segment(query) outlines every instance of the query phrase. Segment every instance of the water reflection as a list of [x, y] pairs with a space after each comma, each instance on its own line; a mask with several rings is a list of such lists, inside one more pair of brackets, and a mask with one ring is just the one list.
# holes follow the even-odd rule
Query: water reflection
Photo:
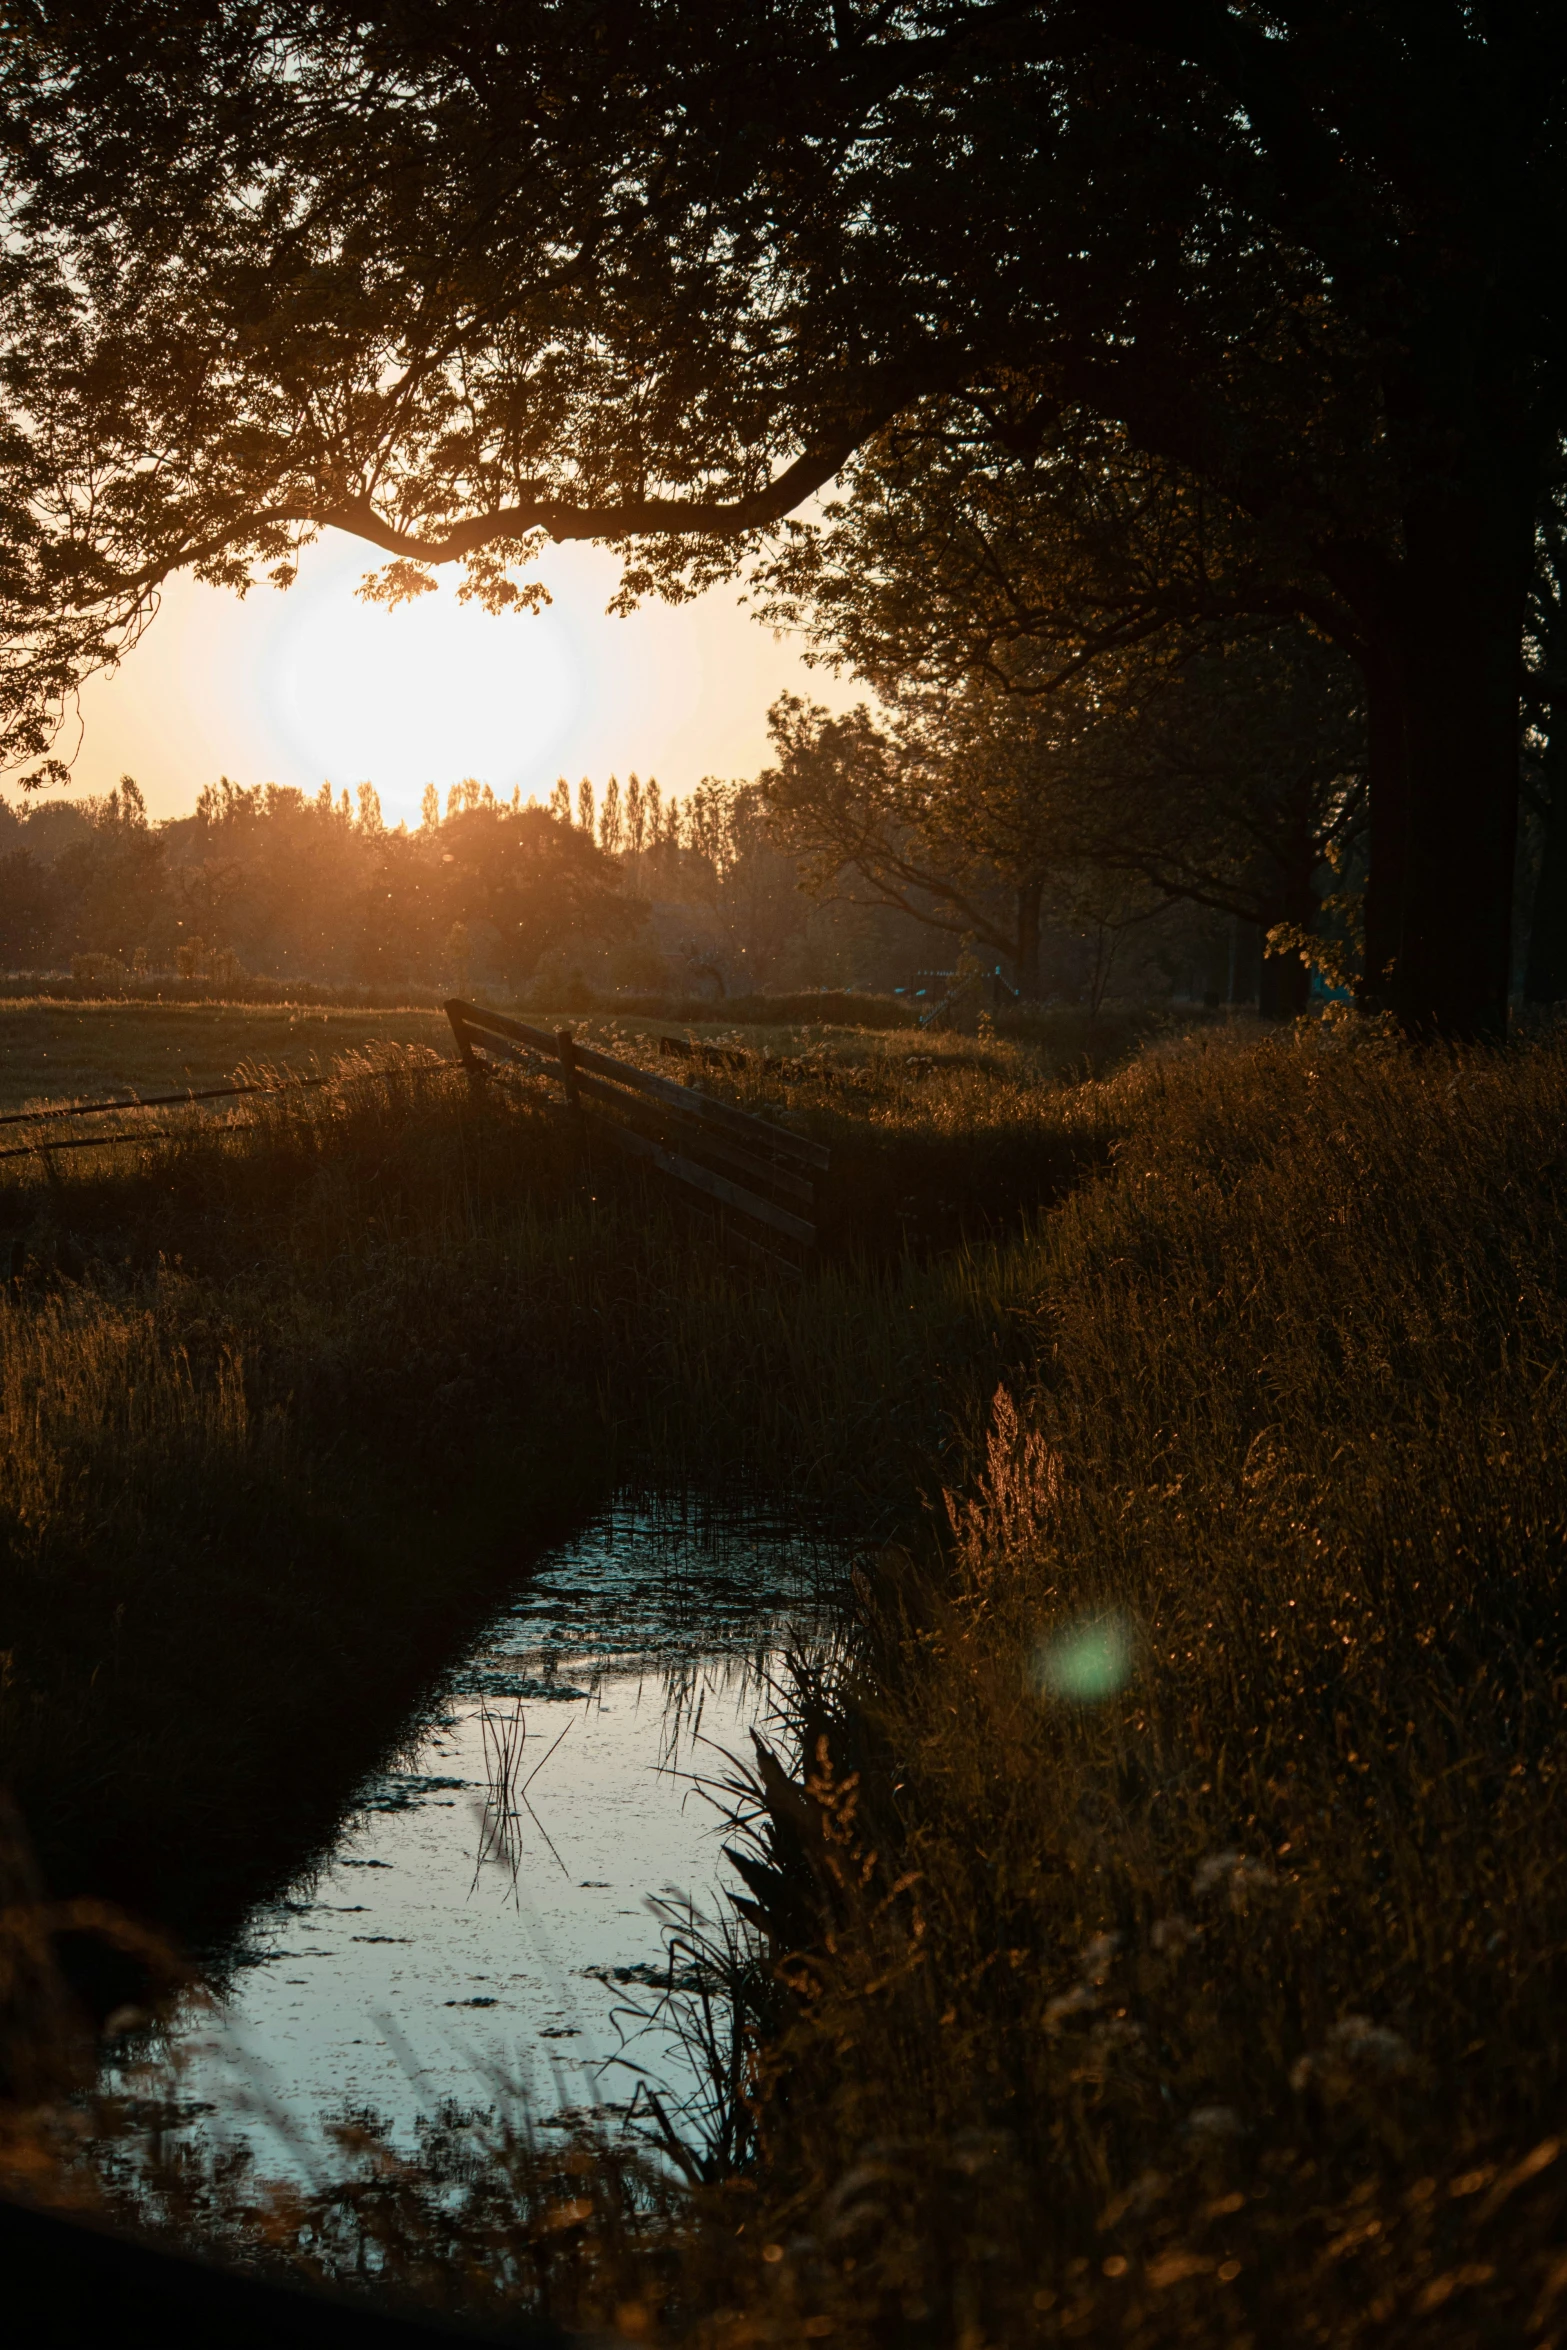
[[[305, 2159], [333, 2119], [370, 2107], [408, 2137], [421, 2111], [491, 2101], [500, 2082], [521, 2084], [544, 2127], [592, 2111], [607, 2119], [631, 2103], [635, 2074], [621, 2063], [628, 2001], [663, 1980], [668, 1961], [651, 1901], [689, 1896], [719, 1909], [721, 1817], [701, 1783], [720, 1779], [770, 1705], [788, 1652], [822, 1644], [845, 1559], [831, 1544], [773, 1520], [619, 1509], [550, 1557], [469, 1651], [388, 1767], [361, 1791], [328, 1858], [284, 1898], [257, 1908], [223, 1969], [221, 2001], [183, 2015], [176, 2029], [184, 2106], [208, 2133], [260, 2139], [268, 2165]], [[681, 2101], [680, 2051], [668, 2044], [669, 2092]]]

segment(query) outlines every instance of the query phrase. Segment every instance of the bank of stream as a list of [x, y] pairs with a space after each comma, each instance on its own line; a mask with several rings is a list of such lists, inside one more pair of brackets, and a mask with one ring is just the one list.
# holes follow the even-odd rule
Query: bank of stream
[[180, 2008], [149, 2078], [142, 2047], [112, 2059], [104, 2082], [158, 2133], [249, 2145], [262, 2169], [313, 2172], [335, 2124], [373, 2114], [397, 2142], [412, 2145], [420, 2118], [453, 2106], [523, 2105], [542, 2130], [623, 2123], [655, 2085], [667, 2112], [680, 2109], [696, 2086], [676, 2041], [643, 2021], [670, 1977], [659, 1904], [727, 1914], [721, 1784], [775, 1712], [793, 1656], [828, 1644], [848, 1560], [844, 1542], [779, 1516], [624, 1501], [539, 1560], [389, 1744], [386, 1763], [356, 1790], [330, 1843], [203, 1962], [204, 1989]]

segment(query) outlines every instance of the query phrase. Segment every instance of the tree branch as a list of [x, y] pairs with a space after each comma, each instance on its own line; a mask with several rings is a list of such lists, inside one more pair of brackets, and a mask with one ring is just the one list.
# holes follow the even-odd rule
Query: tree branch
[[762, 489], [733, 500], [645, 499], [582, 505], [545, 496], [466, 517], [435, 537], [404, 531], [378, 513], [368, 497], [327, 505], [293, 503], [242, 513], [205, 538], [189, 542], [136, 573], [107, 582], [105, 594], [138, 594], [155, 587], [176, 571], [215, 556], [258, 531], [275, 526], [298, 525], [340, 529], [391, 555], [435, 566], [464, 558], [488, 544], [541, 531], [556, 542], [587, 539], [614, 541], [643, 536], [739, 537], [777, 522], [829, 482], [866, 438], [882, 428], [906, 393], [892, 407], [867, 415], [834, 439], [804, 453]]

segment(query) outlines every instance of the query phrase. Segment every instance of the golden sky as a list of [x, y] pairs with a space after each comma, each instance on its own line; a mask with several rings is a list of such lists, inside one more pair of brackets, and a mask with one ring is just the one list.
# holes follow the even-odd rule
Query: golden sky
[[[240, 784], [377, 785], [388, 822], [417, 821], [422, 786], [475, 776], [500, 791], [547, 794], [556, 776], [656, 775], [666, 791], [682, 795], [705, 776], [752, 777], [767, 760], [766, 706], [787, 687], [841, 710], [865, 690], [804, 665], [797, 640], [778, 640], [722, 588], [680, 608], [652, 603], [625, 620], [605, 614], [619, 571], [609, 552], [583, 544], [549, 548], [537, 567], [554, 600], [544, 613], [493, 617], [456, 601], [456, 579], [394, 613], [362, 602], [353, 591], [376, 558], [362, 543], [331, 532], [304, 554], [297, 585], [285, 593], [258, 586], [244, 599], [177, 578], [142, 641], [115, 674], [90, 681], [82, 696], [76, 788], [102, 792], [126, 772], [137, 777], [154, 817], [187, 812], [201, 786], [224, 773]], [[61, 747], [67, 757], [77, 737], [73, 723]]]

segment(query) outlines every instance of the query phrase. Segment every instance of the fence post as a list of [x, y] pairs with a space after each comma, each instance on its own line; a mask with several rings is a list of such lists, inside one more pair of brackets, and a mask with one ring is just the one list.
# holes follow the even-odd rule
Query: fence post
[[459, 999], [451, 999], [444, 1007], [452, 1029], [460, 1060], [467, 1076], [470, 1093], [477, 1097], [483, 1094], [486, 1074], [485, 1067], [479, 1056], [474, 1052], [464, 1016], [464, 1007]]
[[555, 1038], [557, 1051], [560, 1062], [563, 1086], [569, 1103], [573, 1111], [580, 1111], [580, 1100], [576, 1078], [576, 1060], [574, 1039], [570, 1030], [557, 1030]]

